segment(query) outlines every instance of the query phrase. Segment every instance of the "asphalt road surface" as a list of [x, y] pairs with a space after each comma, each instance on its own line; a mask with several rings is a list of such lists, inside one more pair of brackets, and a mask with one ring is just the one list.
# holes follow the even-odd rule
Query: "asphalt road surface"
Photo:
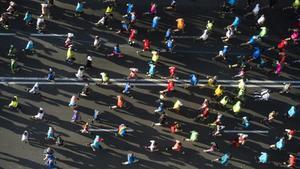
[[[21, 20], [27, 9], [31, 11], [36, 19], [40, 14], [40, 0], [27, 1], [17, 1], [20, 16], [12, 18], [10, 30], [0, 29], [0, 107], [0, 168], [7, 169], [26, 168], [34, 169], [45, 168], [42, 151], [50, 145], [55, 151], [58, 166], [63, 169], [116, 168], [142, 168], [149, 169], [172, 168], [203, 169], [210, 168], [251, 169], [262, 168], [254, 159], [263, 151], [268, 152], [270, 156], [270, 162], [264, 168], [285, 168], [281, 164], [288, 159], [288, 153], [299, 153], [299, 134], [281, 151], [269, 150], [269, 145], [275, 143], [277, 138], [282, 136], [285, 128], [294, 128], [299, 131], [299, 116], [291, 120], [287, 120], [283, 116], [291, 106], [299, 104], [299, 66], [291, 63], [299, 58], [300, 46], [290, 45], [287, 50], [288, 57], [281, 76], [268, 73], [272, 70], [271, 63], [276, 56], [275, 52], [264, 52], [265, 56], [270, 59], [266, 68], [262, 70], [254, 68], [247, 73], [248, 85], [241, 116], [235, 116], [229, 111], [213, 106], [208, 120], [204, 122], [194, 122], [193, 118], [197, 115], [197, 110], [205, 98], [211, 98], [213, 90], [205, 86], [206, 75], [217, 75], [225, 89], [227, 95], [234, 96], [237, 92], [235, 86], [237, 82], [233, 77], [238, 71], [212, 59], [224, 45], [220, 39], [225, 33], [224, 27], [231, 24], [236, 15], [241, 16], [250, 11], [245, 9], [245, 2], [240, 2], [235, 13], [229, 14], [224, 18], [217, 17], [221, 1], [195, 0], [177, 0], [178, 7], [176, 13], [162, 10], [170, 1], [156, 1], [159, 5], [158, 14], [161, 18], [158, 31], [149, 33], [152, 18], [141, 14], [149, 9], [150, 1], [134, 0], [137, 14], [137, 43], [133, 48], [127, 44], [128, 35], [119, 35], [114, 32], [120, 27], [121, 16], [125, 13], [127, 1], [120, 1], [114, 12], [115, 19], [112, 23], [113, 31], [93, 26], [103, 13], [107, 5], [101, 1], [91, 0], [86, 1], [83, 15], [77, 18], [73, 16], [76, 0], [56, 0], [55, 5], [51, 10], [51, 18], [46, 20], [47, 28], [44, 35], [39, 36], [33, 27], [26, 27]], [[96, 132], [104, 138], [103, 149], [94, 153], [86, 144], [94, 139], [95, 135], [80, 134], [81, 124], [71, 123], [72, 111], [68, 106], [71, 96], [80, 92], [85, 82], [74, 79], [78, 67], [85, 64], [87, 54], [93, 56], [93, 69], [87, 70], [86, 75], [93, 79], [100, 78], [99, 72], [107, 72], [114, 81], [111, 85], [96, 86], [91, 80], [92, 94], [87, 97], [80, 97], [79, 110], [84, 121], [89, 121], [95, 108], [101, 111], [101, 123], [92, 124], [94, 128], [117, 128], [121, 123], [134, 130], [124, 138], [116, 137], [112, 132]], [[168, 126], [151, 128], [152, 122], [156, 122], [159, 116], [153, 113], [158, 104], [159, 91], [165, 88], [166, 80], [160, 77], [168, 76], [168, 67], [173, 65], [178, 68], [179, 81], [176, 85], [176, 90], [168, 95], [167, 107], [171, 107], [174, 101], [180, 99], [184, 105], [180, 114], [167, 110], [169, 124], [175, 121], [182, 123], [183, 131], [177, 134], [171, 134]], [[164, 49], [162, 42], [164, 34], [167, 28], [175, 29], [177, 17], [184, 17], [187, 26], [184, 33], [177, 33], [175, 54], [162, 53], [157, 70], [157, 77], [143, 81], [148, 70], [148, 62], [151, 58], [150, 53], [136, 54], [142, 47], [141, 41], [145, 38], [151, 39], [153, 49]], [[281, 11], [292, 1], [288, 0], [284, 2], [280, 2], [272, 9], [264, 8], [263, 13], [267, 16], [266, 24], [269, 29], [269, 35], [259, 45], [264, 49], [275, 45], [284, 37], [290, 36], [286, 30], [298, 20], [292, 11]], [[228, 130], [241, 130], [242, 115], [250, 118], [251, 126], [249, 130], [258, 131], [268, 131], [267, 134], [251, 133], [245, 145], [238, 148], [231, 147], [230, 142], [236, 137], [236, 133], [227, 133], [220, 137], [212, 137], [208, 123], [213, 122], [218, 112], [224, 114], [223, 122]], [[240, 34], [227, 44], [230, 48], [229, 57], [241, 55], [251, 56], [252, 49], [239, 47], [240, 43], [244, 42], [258, 30], [250, 29], [256, 21], [250, 16], [241, 20]], [[124, 77], [128, 76], [130, 67], [139, 68], [138, 80], [132, 92], [132, 97], [125, 96], [126, 102], [130, 105], [129, 109], [111, 111], [108, 106], [116, 103], [115, 97], [123, 90]], [[188, 137], [191, 130], [197, 130], [200, 134], [196, 143], [183, 142], [184, 155], [166, 151], [165, 148], [173, 145], [176, 139], [181, 140]], [[76, 62], [72, 66], [65, 64], [66, 52], [64, 46], [65, 34], [73, 32]], [[21, 71], [15, 74], [10, 72], [7, 54], [10, 44], [14, 44], [17, 49], [17, 56]], [[53, 127], [58, 134], [62, 135], [66, 143], [62, 148], [44, 140], [49, 126]], [[215, 24], [214, 32], [207, 42], [194, 42], [192, 37], [201, 35], [208, 20], [214, 20]], [[263, 102], [254, 101], [251, 95], [254, 91], [269, 87], [273, 92], [269, 101]], [[199, 74], [200, 82], [199, 87], [185, 88], [183, 81], [188, 79], [191, 73]], [[279, 111], [279, 115], [274, 124], [268, 127], [259, 122], [273, 110]], [[212, 160], [227, 152], [233, 155], [227, 167], [222, 166]], [[120, 45], [125, 58], [106, 58], [116, 43]], [[48, 122], [31, 121], [30, 116], [35, 115], [40, 107], [44, 108]], [[132, 166], [122, 166], [121, 162], [126, 161], [128, 152], [133, 152], [140, 161]], [[21, 111], [8, 110], [8, 105], [15, 94], [20, 99]], [[143, 148], [152, 139], [157, 140], [161, 151], [152, 153]], [[31, 55], [25, 55], [22, 50], [29, 39], [33, 40], [36, 53]], [[30, 94], [24, 89], [32, 87], [35, 82], [40, 82], [42, 97]], [[292, 91], [288, 94], [278, 94], [283, 82], [292, 82]], [[203, 153], [203, 149], [209, 148], [211, 141], [219, 143], [220, 151], [209, 153]], [[94, 50], [91, 45], [96, 34], [105, 42], [98, 50]], [[49, 67], [54, 69], [58, 79], [54, 82], [45, 81]], [[21, 143], [21, 135], [25, 129], [30, 133], [29, 145]], [[1, 13], [7, 7], [7, 3], [0, 1]], [[261, 1], [262, 6], [267, 7], [267, 1]]]

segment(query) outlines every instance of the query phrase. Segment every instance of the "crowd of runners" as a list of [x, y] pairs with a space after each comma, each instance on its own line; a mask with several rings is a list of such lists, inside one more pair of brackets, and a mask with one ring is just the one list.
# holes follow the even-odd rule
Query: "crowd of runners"
[[[232, 77], [238, 82], [235, 93], [226, 92], [226, 88], [218, 83], [218, 77], [213, 75], [207, 76], [207, 83], [199, 84], [199, 75], [191, 74], [188, 81], [181, 85], [186, 89], [205, 86], [212, 89], [213, 93], [199, 105], [194, 121], [206, 124], [211, 130], [211, 136], [222, 139], [226, 127], [222, 112], [229, 112], [240, 119], [240, 130], [245, 132], [237, 133], [235, 138], [231, 141], [232, 149], [246, 145], [249, 136], [247, 130], [251, 130], [251, 118], [243, 112], [247, 90], [247, 72], [254, 69], [267, 70], [275, 76], [280, 76], [287, 64], [287, 51], [299, 45], [299, 37], [300, 21], [299, 14], [300, 0], [295, 0], [287, 7], [282, 9], [283, 13], [288, 12], [297, 17], [290, 29], [285, 31], [291, 34], [267, 48], [262, 45], [271, 28], [265, 24], [268, 19], [264, 14], [265, 9], [271, 10], [280, 2], [276, 0], [268, 0], [268, 6], [261, 6], [260, 1], [252, 0], [247, 0], [246, 14], [242, 16], [236, 16], [235, 11], [238, 6], [238, 0], [224, 0], [224, 4], [220, 4], [220, 17], [225, 18], [229, 16], [235, 16], [233, 21], [225, 29], [224, 36], [219, 38], [225, 46], [212, 57], [213, 62], [221, 62], [227, 65], [228, 69], [235, 69], [238, 73]], [[148, 125], [154, 128], [161, 127], [169, 128], [171, 133], [176, 134], [184, 130], [180, 122], [169, 120], [168, 110], [180, 114], [184, 105], [184, 101], [177, 99], [172, 106], [168, 106], [170, 93], [174, 92], [180, 79], [186, 77], [178, 77], [176, 73], [177, 69], [176, 65], [163, 68], [168, 70], [169, 74], [162, 77], [157, 77], [157, 70], [160, 60], [166, 52], [172, 54], [177, 45], [172, 35], [179, 35], [185, 33], [186, 23], [184, 18], [173, 18], [176, 28], [172, 24], [161, 37], [161, 49], [154, 49], [151, 45], [151, 37], [136, 40], [140, 30], [136, 23], [140, 20], [151, 17], [152, 21], [148, 32], [157, 31], [161, 20], [160, 11], [158, 7], [159, 3], [151, 3], [149, 10], [137, 15], [135, 4], [129, 1], [125, 6], [121, 6], [116, 0], [103, 2], [107, 5], [102, 16], [93, 24], [102, 29], [112, 30], [112, 22], [115, 12], [121, 12], [123, 18], [120, 22], [120, 27], [116, 33], [128, 37], [128, 45], [135, 47], [135, 42], [141, 40], [143, 48], [136, 51], [137, 55], [148, 52], [152, 57], [148, 62], [149, 68], [145, 78], [163, 78], [166, 83], [166, 89], [157, 92], [158, 99], [153, 105], [157, 104], [153, 111], [158, 116], [158, 120]], [[101, 136], [102, 129], [93, 128], [93, 123], [101, 123], [101, 110], [94, 110], [93, 116], [89, 119], [82, 119], [79, 111], [80, 103], [80, 97], [88, 97], [92, 92], [90, 85], [91, 80], [86, 73], [86, 69], [93, 69], [93, 56], [87, 56], [86, 60], [74, 75], [80, 81], [87, 81], [81, 91], [71, 97], [68, 105], [73, 113], [70, 122], [82, 125], [81, 134], [93, 134], [96, 138], [86, 145], [93, 151], [104, 151], [101, 146], [105, 141]], [[30, 9], [24, 14], [17, 11], [23, 6], [18, 6], [17, 1], [8, 1], [2, 4], [7, 4], [7, 9], [1, 12], [0, 22], [2, 27], [7, 30], [11, 29], [11, 21], [17, 16], [22, 16], [22, 23], [40, 33], [44, 33], [47, 28], [47, 20], [51, 18], [51, 12], [55, 5], [55, 0], [46, 0], [41, 2], [41, 16], [33, 16]], [[138, 67], [128, 67], [128, 75], [123, 91], [116, 96], [115, 104], [110, 104], [109, 108], [113, 110], [120, 109], [126, 109], [130, 111], [131, 105], [126, 101], [128, 97], [132, 97], [133, 87], [136, 81], [140, 76]], [[172, 153], [185, 154], [184, 145], [190, 142], [202, 142], [198, 137], [201, 133], [196, 128], [190, 132], [190, 137], [179, 140], [174, 140], [174, 144], [166, 147], [160, 146], [157, 140], [149, 140], [149, 146], [144, 146], [145, 150], [155, 153], [159, 151], [167, 151]], [[228, 43], [233, 39], [243, 34], [240, 29], [244, 18], [253, 20], [252, 30], [253, 34], [249, 35], [249, 40], [240, 44], [241, 48], [249, 48], [254, 52], [234, 57], [228, 54], [235, 48]], [[17, 76], [22, 67], [18, 65], [17, 51], [21, 51], [27, 54], [35, 53], [35, 42], [29, 39], [23, 49], [16, 49], [15, 44], [10, 45], [7, 55], [11, 61], [10, 65], [11, 73]], [[299, 112], [297, 105], [289, 105], [289, 109], [284, 112], [277, 112], [275, 106], [265, 119], [258, 122], [266, 125], [272, 125], [275, 119], [285, 118], [289, 121], [293, 121]], [[248, 94], [252, 95], [251, 99], [264, 102], [268, 102], [272, 93], [277, 92], [283, 95], [290, 92], [293, 87], [290, 83], [282, 84], [282, 89], [278, 91], [266, 88]], [[297, 131], [293, 128], [286, 128], [278, 138], [274, 138], [273, 143], [269, 147], [278, 151], [283, 150], [294, 138]], [[71, 32], [66, 34], [65, 44], [66, 58], [66, 64], [72, 66], [76, 58], [76, 44], [76, 35]], [[225, 166], [229, 164], [232, 153], [223, 151], [216, 141], [212, 141], [209, 149], [202, 149], [207, 154], [218, 150], [224, 154], [218, 158], [213, 160]], [[206, 28], [194, 38], [195, 42], [207, 41], [214, 32], [216, 23], [212, 20], [207, 20]], [[45, 131], [45, 139], [58, 146], [64, 146], [63, 137], [56, 133], [54, 127], [49, 127], [48, 131]], [[44, 152], [44, 158], [47, 168], [51, 169], [59, 166], [53, 149], [49, 147]], [[271, 163], [270, 149], [262, 152], [258, 152], [256, 158], [250, 163], [259, 163], [266, 166]], [[135, 131], [125, 124], [119, 124], [118, 128], [109, 130], [117, 137], [126, 138], [128, 132]], [[296, 168], [297, 150], [286, 154], [286, 161], [282, 161], [282, 165], [291, 168]], [[81, 17], [85, 11], [84, 7], [88, 1], [78, 0], [77, 4], [74, 4], [74, 17]], [[107, 53], [107, 59], [114, 57], [127, 57], [122, 51], [119, 44], [115, 44], [111, 53]], [[110, 84], [110, 77], [108, 72], [98, 72], [101, 80], [96, 82], [99, 87]], [[21, 111], [22, 107], [19, 102], [22, 96], [14, 96], [8, 105], [11, 109]], [[104, 45], [101, 39], [101, 33], [90, 42], [96, 52]], [[47, 117], [42, 106], [36, 114], [29, 118], [47, 122]], [[130, 165], [139, 161], [139, 157], [130, 152], [122, 165]], [[42, 91], [38, 82], [25, 91], [42, 97]], [[162, 7], [165, 10], [176, 13], [177, 4], [175, 0], [170, 0], [170, 5]], [[50, 64], [46, 80], [55, 81], [55, 70]], [[25, 143], [30, 142], [30, 132], [24, 131], [20, 140]], [[218, 110], [218, 114], [211, 114], [212, 109]], [[273, 52], [273, 57], [267, 56], [267, 52]], [[215, 121], [207, 121], [212, 115]], [[121, 11], [116, 11], [116, 7], [124, 9]], [[181, 98], [175, 92], [176, 97]]]

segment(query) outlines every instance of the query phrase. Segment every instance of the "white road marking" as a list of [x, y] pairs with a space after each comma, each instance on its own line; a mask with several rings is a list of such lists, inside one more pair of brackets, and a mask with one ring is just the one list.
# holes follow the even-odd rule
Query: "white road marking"
[[202, 36], [200, 35], [198, 36], [171, 36], [172, 38], [177, 39], [191, 39], [196, 38]]
[[30, 34], [30, 36], [37, 37], [65, 37], [68, 35], [66, 34], [47, 34], [39, 33], [41, 34], [37, 33], [32, 33], [34, 34]]
[[[17, 80], [22, 81], [47, 81], [47, 78], [45, 77], [0, 77], [0, 81], [13, 81]], [[296, 84], [300, 84], [300, 81], [291, 81], [287, 80], [287, 81], [280, 80], [276, 81], [270, 80], [249, 80], [245, 82], [247, 83], [264, 84], [280, 84], [287, 83]], [[169, 80], [167, 79], [137, 79], [135, 80], [128, 80], [131, 82], [165, 82], [165, 83]], [[84, 82], [77, 78], [55, 78], [55, 81], [73, 81]], [[219, 84], [220, 83], [239, 83], [239, 81], [237, 80], [217, 80]], [[123, 78], [116, 78], [114, 79], [110, 79], [111, 82], [119, 82], [128, 81], [127, 79]], [[179, 83], [190, 82], [190, 80], [188, 79], [179, 79], [177, 80], [172, 80], [175, 82]], [[89, 78], [89, 80], [94, 81], [101, 81], [101, 79], [99, 78]], [[198, 79], [199, 83], [203, 82], [206, 83], [207, 83], [207, 79]]]
[[0, 36], [16, 36], [16, 33], [0, 33]]
[[[5, 85], [30, 85], [28, 84], [32, 85], [36, 83], [37, 82], [39, 82], [40, 85], [80, 85], [82, 86], [88, 83], [91, 85], [96, 85], [96, 83], [94, 82], [76, 81], [78, 82], [70, 81], [65, 82], [51, 81], [8, 81], [10, 82], [1, 81], [0, 84]], [[270, 84], [248, 84], [250, 85], [246, 85], [246, 87], [251, 88], [262, 88], [260, 87], [269, 88], [282, 88], [283, 86], [284, 85]], [[131, 84], [134, 86], [147, 86], [158, 87], [156, 86], [166, 87], [167, 85], [167, 83], [136, 83], [132, 81]], [[102, 85], [105, 86], [125, 86], [126, 82], [124, 81], [122, 82], [111, 82], [111, 83], [107, 85]], [[223, 87], [238, 87], [238, 84], [222, 84]], [[184, 84], [180, 83], [182, 84], [175, 84], [175, 86], [180, 87], [190, 86], [188, 83]], [[198, 84], [197, 87], [202, 87], [206, 86], [206, 84]], [[300, 88], [300, 85], [294, 85], [291, 87], [296, 88]]]
[[[105, 129], [99, 128], [97, 129], [89, 129], [89, 131], [93, 131], [98, 132], [96, 131], [103, 132], [116, 132], [119, 130], [117, 129]], [[135, 130], [128, 128], [130, 129], [126, 129], [126, 132], [132, 132]]]
[[[55, 81], [48, 81], [47, 78], [35, 77], [0, 77], [0, 84], [7, 85], [16, 85], [18, 84], [23, 85], [30, 84], [34, 84], [38, 82], [42, 85], [84, 85], [87, 83], [94, 85], [98, 82], [102, 82], [100, 78], [89, 78], [87, 82], [76, 78], [56, 78]], [[118, 78], [114, 79], [110, 79], [110, 85], [119, 86], [124, 86], [128, 82], [135, 86], [167, 86], [167, 79], [144, 79], [128, 80], [124, 78]], [[250, 80], [246, 82], [246, 87], [253, 88], [265, 87], [266, 88], [282, 88], [284, 83], [291, 83], [293, 88], [300, 88], [300, 81], [285, 81], [279, 80], [281, 81], [263, 80]], [[218, 80], [218, 83], [225, 87], [237, 87], [239, 82], [236, 80]], [[182, 87], [189, 86], [190, 79], [179, 79], [174, 81], [176, 82], [175, 86]], [[202, 87], [206, 86], [207, 82], [207, 79], [199, 79], [199, 82], [197, 86]]]
[[270, 132], [267, 130], [225, 130], [222, 132], [227, 133], [244, 133], [242, 134], [249, 133], [261, 133], [259, 134], [263, 133], [266, 134]]

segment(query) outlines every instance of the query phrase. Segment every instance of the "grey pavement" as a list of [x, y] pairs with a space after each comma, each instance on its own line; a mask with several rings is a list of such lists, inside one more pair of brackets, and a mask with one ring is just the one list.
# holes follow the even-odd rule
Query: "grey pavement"
[[[141, 14], [148, 9], [151, 1], [133, 0], [137, 7], [138, 18], [137, 25], [138, 33], [137, 37], [138, 43], [133, 48], [126, 44], [128, 35], [115, 35], [115, 30], [119, 28], [119, 22], [126, 9], [125, 5], [127, 1], [121, 1], [114, 14], [113, 32], [93, 25], [102, 15], [107, 4], [99, 0], [88, 0], [85, 5], [84, 15], [79, 18], [73, 17], [76, 0], [56, 0], [52, 11], [52, 18], [46, 20], [47, 28], [45, 33], [54, 34], [64, 34], [71, 32], [75, 34], [76, 61], [74, 65], [70, 66], [65, 63], [66, 53], [64, 46], [65, 37], [48, 37], [30, 36], [37, 33], [33, 28], [25, 27], [20, 20], [27, 9], [32, 10], [35, 19], [40, 13], [40, 1], [36, 0], [28, 1], [21, 0], [17, 2], [21, 16], [12, 20], [12, 28], [7, 31], [0, 28], [0, 33], [16, 33], [16, 35], [0, 36], [0, 94], [0, 133], [2, 137], [0, 143], [0, 168], [9, 169], [21, 168], [36, 169], [45, 168], [42, 155], [43, 149], [50, 146], [54, 149], [58, 158], [57, 164], [60, 168], [67, 169], [114, 168], [177, 169], [236, 168], [251, 169], [263, 167], [256, 163], [254, 158], [262, 151], [269, 152], [271, 162], [266, 168], [284, 168], [279, 165], [288, 159], [288, 153], [297, 153], [299, 149], [299, 136], [298, 132], [294, 141], [289, 142], [283, 151], [274, 151], [267, 147], [275, 142], [277, 137], [281, 137], [285, 128], [294, 128], [299, 130], [299, 116], [292, 120], [288, 120], [283, 117], [291, 105], [299, 105], [299, 88], [293, 88], [289, 94], [280, 95], [278, 93], [284, 81], [294, 81], [294, 86], [299, 86], [299, 67], [291, 64], [294, 60], [299, 59], [299, 46], [292, 46], [288, 48], [288, 63], [284, 68], [280, 77], [270, 73], [272, 59], [265, 70], [253, 69], [247, 73], [248, 83], [254, 86], [247, 88], [247, 96], [243, 103], [241, 116], [233, 116], [230, 111], [218, 108], [212, 99], [212, 110], [208, 120], [204, 122], [194, 122], [193, 118], [197, 115], [197, 110], [205, 98], [210, 98], [213, 94], [213, 90], [202, 86], [185, 89], [180, 82], [174, 92], [168, 95], [167, 107], [171, 106], [176, 99], [180, 99], [184, 105], [180, 114], [175, 113], [167, 110], [169, 124], [175, 121], [182, 122], [183, 131], [177, 134], [170, 133], [168, 126], [151, 128], [151, 123], [157, 121], [158, 116], [152, 112], [159, 105], [156, 101], [159, 95], [159, 91], [165, 88], [166, 81], [160, 78], [168, 75], [168, 66], [176, 65], [178, 69], [177, 76], [182, 80], [188, 80], [190, 73], [197, 73], [204, 84], [206, 75], [217, 75], [220, 79], [225, 80], [224, 84], [227, 95], [233, 96], [238, 92], [232, 86], [236, 84], [231, 77], [237, 74], [238, 70], [228, 68], [226, 64], [211, 60], [224, 45], [219, 38], [225, 34], [224, 28], [232, 22], [235, 15], [242, 15], [246, 13], [244, 2], [240, 2], [236, 13], [228, 15], [223, 19], [219, 18], [217, 12], [220, 7], [220, 1], [198, 0], [178, 0], [178, 8], [176, 13], [163, 11], [162, 8], [167, 5], [170, 1], [154, 1], [159, 3], [159, 14], [162, 18], [158, 32], [147, 32], [151, 25], [151, 17], [143, 17]], [[70, 79], [75, 78], [74, 74], [80, 65], [85, 64], [86, 55], [91, 55], [93, 59], [93, 68], [85, 73], [91, 78], [100, 78], [99, 73], [104, 71], [109, 73], [112, 79], [124, 79], [129, 73], [129, 67], [137, 67], [140, 71], [138, 77], [143, 85], [136, 85], [132, 92], [133, 98], [125, 96], [125, 100], [131, 105], [130, 109], [112, 111], [108, 107], [117, 101], [113, 97], [119, 94], [123, 90], [123, 85], [110, 85], [98, 87], [92, 84], [92, 94], [87, 97], [80, 97], [79, 104], [79, 110], [84, 121], [90, 120], [94, 109], [98, 109], [103, 112], [101, 116], [102, 122], [93, 124], [94, 128], [115, 128], [122, 123], [135, 130], [124, 138], [116, 137], [113, 133], [103, 132], [96, 133], [104, 138], [103, 149], [94, 153], [86, 144], [92, 141], [94, 135], [84, 135], [79, 132], [82, 124], [71, 123], [72, 111], [67, 105], [72, 95], [80, 92], [85, 82]], [[175, 54], [162, 53], [158, 67], [158, 75], [154, 79], [158, 79], [159, 84], [150, 82], [145, 77], [148, 67], [147, 61], [151, 60], [150, 53], [136, 55], [136, 51], [142, 48], [141, 39], [148, 37], [152, 41], [154, 49], [163, 49], [162, 38], [166, 29], [176, 27], [176, 17], [184, 17], [187, 23], [186, 33], [179, 33], [175, 36], [196, 36], [201, 34], [208, 19], [213, 19], [215, 23], [215, 30], [207, 43], [195, 42], [188, 38], [176, 39]], [[275, 45], [279, 40], [289, 35], [286, 30], [295, 22], [296, 18], [291, 12], [281, 11], [291, 0], [277, 3], [274, 9], [264, 9], [270, 34], [260, 45], [263, 49]], [[223, 112], [226, 129], [231, 130], [241, 129], [241, 117], [246, 114], [251, 120], [251, 130], [269, 131], [269, 134], [249, 134], [249, 138], [244, 146], [237, 148], [231, 147], [230, 143], [237, 135], [228, 133], [215, 138], [210, 135], [211, 129], [206, 125], [214, 120], [218, 112]], [[147, 151], [142, 147], [148, 144], [151, 139], [157, 140], [161, 149], [173, 145], [176, 138], [180, 140], [189, 136], [190, 130], [197, 130], [200, 134], [198, 142], [194, 143], [183, 142], [185, 155], [162, 151], [153, 153]], [[252, 50], [248, 48], [241, 48], [237, 46], [257, 31], [248, 28], [254, 24], [254, 18], [242, 18], [241, 27], [242, 34], [237, 36], [229, 45], [232, 49], [229, 57], [234, 57], [238, 55], [250, 55]], [[41, 84], [42, 96], [35, 96], [28, 93], [24, 89], [31, 87], [35, 81], [29, 78], [45, 78], [49, 67], [54, 68], [58, 78], [64, 78], [68, 79], [66, 84], [60, 84], [53, 82]], [[14, 44], [18, 50], [17, 56], [21, 71], [15, 74], [10, 73], [7, 54], [10, 44]], [[58, 147], [44, 140], [49, 125], [53, 127], [65, 139], [66, 145], [62, 147]], [[272, 88], [271, 100], [267, 102], [254, 102], [251, 93], [262, 88]], [[279, 117], [271, 127], [259, 123], [272, 110], [279, 111]], [[120, 43], [121, 49], [125, 54], [125, 58], [109, 58], [104, 55], [111, 52], [114, 43]], [[227, 152], [232, 152], [232, 158], [228, 166], [224, 167], [215, 162], [210, 161]], [[134, 166], [122, 166], [121, 162], [126, 161], [127, 152], [134, 152], [141, 161]], [[30, 120], [30, 116], [35, 115], [39, 107], [44, 108], [48, 122], [39, 122]], [[25, 55], [21, 50], [26, 44], [29, 38], [33, 40], [37, 52], [32, 55]], [[22, 110], [18, 112], [8, 109], [8, 105], [11, 99], [15, 95], [19, 97]], [[99, 35], [105, 43], [97, 52], [91, 46], [94, 35]], [[211, 141], [216, 141], [220, 147], [220, 152], [208, 153], [203, 153], [203, 149], [208, 148]], [[21, 135], [25, 129], [30, 133], [30, 144], [21, 143]], [[264, 52], [268, 58], [275, 58], [275, 52]], [[8, 5], [0, 1], [0, 10], [3, 11]], [[19, 80], [13, 79], [18, 77], [26, 80]], [[264, 7], [267, 1], [261, 1]]]

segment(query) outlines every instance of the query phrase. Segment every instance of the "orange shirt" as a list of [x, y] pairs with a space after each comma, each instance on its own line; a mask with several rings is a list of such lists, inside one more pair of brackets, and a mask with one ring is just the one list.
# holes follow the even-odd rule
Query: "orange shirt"
[[184, 19], [182, 18], [180, 18], [176, 20], [177, 22], [177, 28], [181, 30], [182, 29], [184, 29], [185, 24], [184, 23]]
[[122, 96], [117, 96], [117, 106], [120, 108], [122, 108], [124, 103]]

